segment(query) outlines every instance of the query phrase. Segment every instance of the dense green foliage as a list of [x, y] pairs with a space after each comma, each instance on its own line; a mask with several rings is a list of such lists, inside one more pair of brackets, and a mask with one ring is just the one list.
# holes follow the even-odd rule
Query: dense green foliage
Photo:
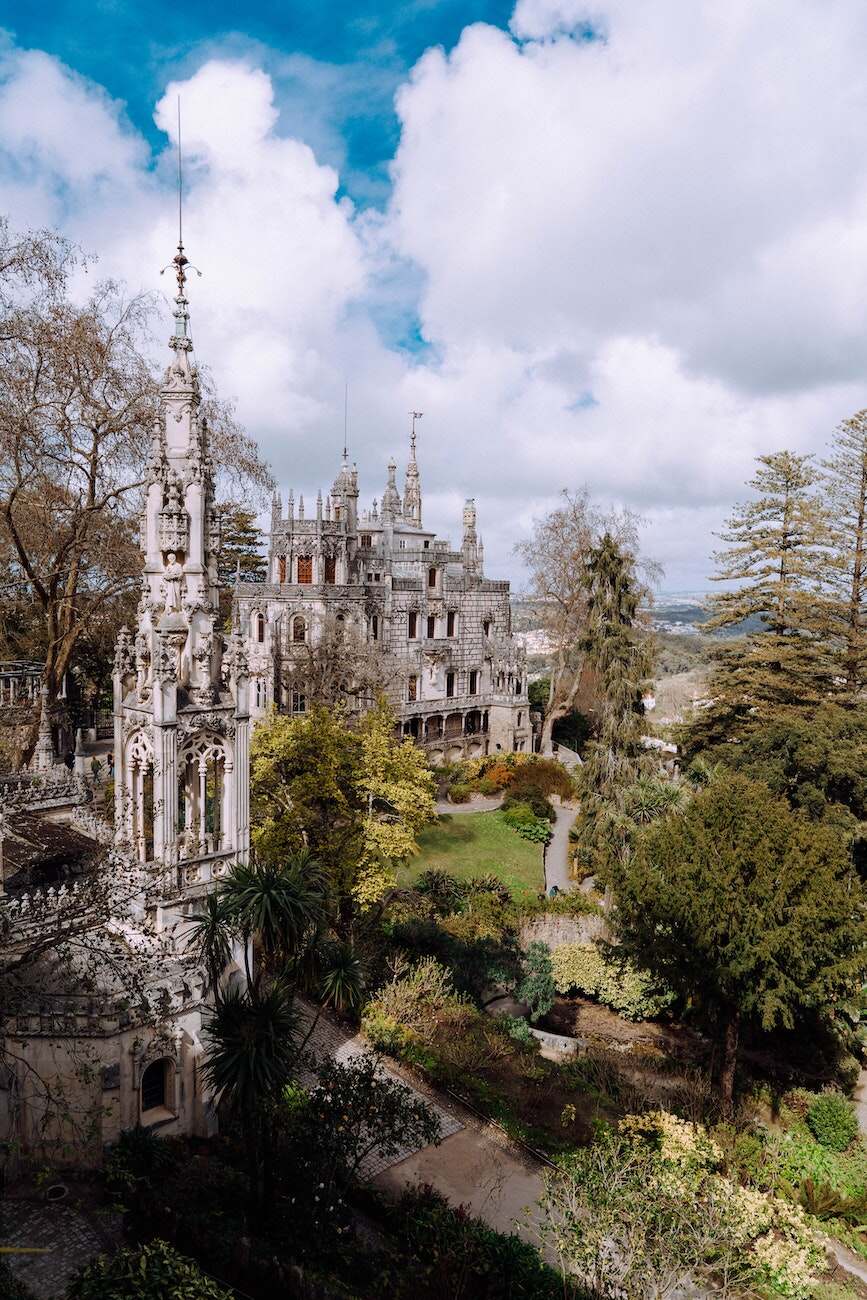
[[554, 1003], [555, 985], [550, 951], [547, 945], [538, 941], [530, 942], [524, 957], [522, 977], [516, 991], [516, 998], [528, 1007], [530, 1020], [535, 1022], [547, 1013]]
[[858, 1131], [858, 1122], [852, 1103], [845, 1097], [836, 1093], [826, 1093], [817, 1097], [811, 1104], [807, 1112], [806, 1121], [811, 1132], [820, 1145], [832, 1151], [844, 1151], [852, 1142]]
[[192, 1260], [187, 1259], [166, 1242], [158, 1239], [138, 1248], [121, 1250], [112, 1256], [100, 1255], [84, 1269], [67, 1291], [68, 1300], [232, 1300], [232, 1291], [209, 1279]]
[[513, 1234], [498, 1233], [482, 1220], [472, 1216], [463, 1208], [455, 1209], [430, 1186], [407, 1192], [387, 1215], [388, 1226], [405, 1248], [399, 1260], [379, 1279], [375, 1293], [385, 1300], [512, 1300], [566, 1300], [579, 1294], [571, 1288], [565, 1291], [560, 1277], [542, 1262], [535, 1247]]
[[612, 961], [596, 944], [569, 943], [557, 946], [550, 955], [556, 991], [564, 994], [577, 993], [593, 998], [630, 1021], [641, 1021], [657, 1017], [672, 1004], [673, 996], [670, 992], [659, 992], [652, 978], [625, 962]]
[[864, 978], [867, 931], [864, 891], [852, 869], [844, 840], [832, 827], [809, 822], [761, 784], [737, 775], [722, 775], [697, 795], [680, 815], [655, 822], [640, 836], [635, 852], [616, 874], [617, 903], [615, 918], [621, 954], [692, 1001], [709, 1026], [716, 1026], [723, 1040], [723, 1093], [730, 1102], [741, 1017], [766, 1029], [793, 1025], [807, 1008], [827, 1015], [857, 993]]

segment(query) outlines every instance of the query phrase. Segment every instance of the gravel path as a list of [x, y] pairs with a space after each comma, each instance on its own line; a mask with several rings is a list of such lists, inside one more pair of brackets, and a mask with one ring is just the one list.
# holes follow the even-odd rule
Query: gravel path
[[466, 814], [493, 811], [499, 808], [503, 801], [504, 795], [487, 796], [475, 793], [466, 803], [456, 804], [446, 800], [439, 800], [436, 804], [436, 810], [438, 815]]

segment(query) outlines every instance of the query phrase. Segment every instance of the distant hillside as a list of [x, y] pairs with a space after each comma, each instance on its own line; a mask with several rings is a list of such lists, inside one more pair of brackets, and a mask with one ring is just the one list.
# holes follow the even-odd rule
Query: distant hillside
[[[656, 597], [650, 612], [652, 624], [658, 631], [684, 636], [697, 636], [701, 628], [712, 616], [707, 593], [672, 593], [660, 592]], [[734, 637], [761, 630], [763, 623], [757, 615], [728, 628], [719, 630], [709, 635], [723, 637]]]

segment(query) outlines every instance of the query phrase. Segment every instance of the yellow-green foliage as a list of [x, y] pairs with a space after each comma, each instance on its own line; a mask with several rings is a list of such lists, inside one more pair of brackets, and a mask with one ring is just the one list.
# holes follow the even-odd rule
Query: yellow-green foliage
[[594, 943], [571, 943], [558, 946], [551, 953], [555, 985], [558, 992], [565, 994], [576, 992], [595, 999], [628, 1019], [638, 1021], [658, 1016], [672, 1001], [671, 994], [661, 994], [655, 991], [648, 977], [626, 964], [622, 965], [609, 961]]
[[379, 901], [389, 887], [396, 885], [395, 865], [418, 853], [416, 837], [421, 829], [435, 819], [435, 783], [424, 754], [411, 740], [396, 741], [394, 730], [394, 716], [385, 700], [365, 715], [359, 730], [362, 753], [356, 786], [366, 808], [363, 848], [355, 896], [363, 906]]
[[699, 1284], [725, 1268], [735, 1291], [777, 1295], [792, 1300], [806, 1300], [813, 1295], [825, 1262], [825, 1249], [802, 1209], [784, 1200], [735, 1183], [722, 1174], [722, 1151], [703, 1126], [691, 1124], [663, 1111], [624, 1117], [615, 1132], [566, 1158], [557, 1172], [546, 1176], [545, 1206], [549, 1231], [556, 1233], [558, 1251], [578, 1276], [593, 1282], [601, 1293], [652, 1294], [664, 1275], [690, 1276]]

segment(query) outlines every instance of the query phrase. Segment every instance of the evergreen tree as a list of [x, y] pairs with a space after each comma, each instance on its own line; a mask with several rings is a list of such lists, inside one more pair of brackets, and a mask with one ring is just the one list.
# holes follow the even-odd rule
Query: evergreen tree
[[832, 825], [811, 823], [763, 784], [729, 772], [718, 777], [679, 814], [662, 818], [643, 831], [633, 855], [615, 868], [617, 907], [614, 920], [622, 956], [678, 992], [719, 1036], [721, 1050], [721, 1092], [726, 1109], [730, 1109], [742, 1021], [768, 1029], [793, 1026], [804, 1011], [832, 1016], [836, 1007], [857, 995], [867, 972], [867, 897], [851, 866], [845, 837]]
[[636, 780], [643, 766], [644, 752], [641, 741], [643, 726], [642, 686], [651, 669], [652, 657], [648, 634], [637, 618], [641, 588], [636, 578], [633, 557], [607, 532], [588, 555], [583, 576], [587, 595], [587, 625], [582, 644], [588, 666], [596, 675], [599, 698], [596, 739], [590, 744], [580, 773], [581, 809], [577, 825], [579, 852], [590, 870], [603, 865], [605, 856], [622, 840], [619, 830], [623, 792]]
[[264, 534], [256, 523], [256, 513], [236, 502], [227, 502], [221, 508], [222, 535], [218, 570], [221, 583], [226, 587], [232, 587], [237, 575], [242, 582], [265, 582], [267, 575], [267, 561], [262, 549]]
[[710, 688], [712, 706], [695, 720], [701, 742], [712, 743], [757, 724], [762, 725], [785, 710], [813, 707], [833, 688], [833, 663], [827, 638], [828, 601], [821, 583], [829, 565], [831, 536], [826, 512], [813, 491], [820, 476], [809, 458], [785, 451], [758, 458], [760, 468], [749, 484], [758, 496], [736, 508], [721, 538], [731, 545], [716, 556], [718, 566], [715, 581], [737, 582], [737, 586], [714, 597], [715, 614], [704, 627], [710, 631], [759, 616], [766, 626], [743, 642], [720, 649]]
[[843, 422], [834, 435], [831, 458], [824, 462], [824, 483], [833, 524], [834, 564], [830, 566], [829, 581], [834, 613], [830, 629], [837, 640], [839, 672], [850, 700], [863, 696], [867, 682], [867, 410], [862, 410]]

